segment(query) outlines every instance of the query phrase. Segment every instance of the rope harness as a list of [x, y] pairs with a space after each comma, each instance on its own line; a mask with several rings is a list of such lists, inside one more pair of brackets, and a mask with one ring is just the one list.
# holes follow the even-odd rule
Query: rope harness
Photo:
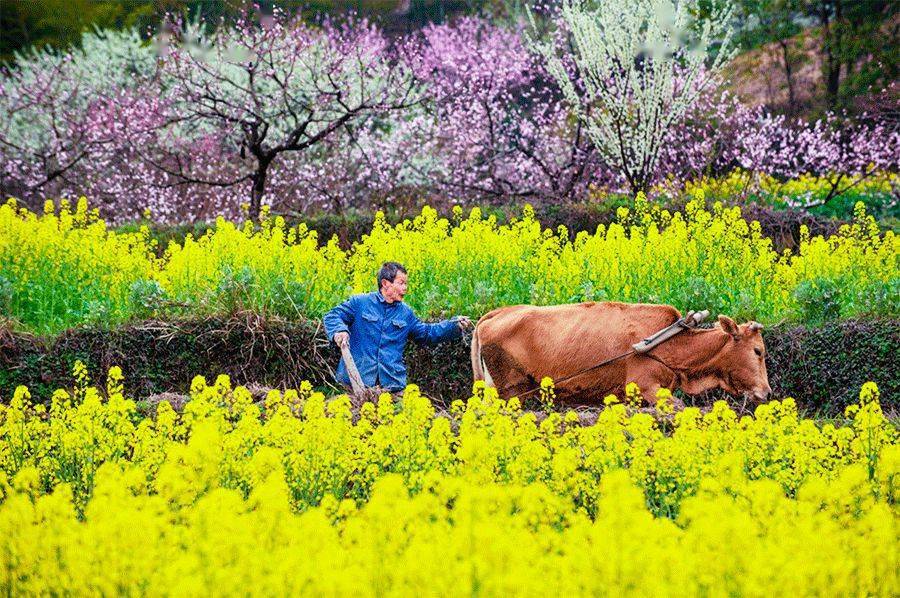
[[[624, 353], [554, 381], [558, 385], [627, 357], [634, 354], [643, 355], [658, 362], [669, 369], [677, 371], [655, 355], [649, 354], [649, 351], [687, 329], [696, 327], [710, 315], [708, 309], [699, 312], [689, 311], [687, 315], [679, 319], [667, 327], [662, 329], [638, 342], [632, 345], [632, 349]], [[540, 388], [535, 388], [515, 396], [521, 399], [541, 390]], [[505, 387], [497, 394], [501, 394], [509, 388]]]

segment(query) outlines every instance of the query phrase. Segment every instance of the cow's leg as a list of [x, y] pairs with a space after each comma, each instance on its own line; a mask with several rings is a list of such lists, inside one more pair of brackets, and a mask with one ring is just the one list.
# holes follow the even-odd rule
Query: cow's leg
[[[520, 397], [537, 388], [538, 386], [533, 379], [523, 376], [518, 376], [506, 386], [501, 398], [508, 399], [516, 396]], [[533, 392], [526, 397], [526, 400], [530, 400], [538, 396]]]
[[[660, 388], [666, 388], [670, 390], [674, 387], [676, 379], [674, 372], [661, 364], [654, 362], [648, 363], [643, 359], [638, 366], [629, 367], [626, 376], [627, 381], [637, 383], [645, 400], [651, 407], [657, 403], [657, 393]], [[674, 396], [671, 403], [677, 408], [683, 408], [684, 404]]]
[[[657, 394], [660, 388], [666, 388], [668, 387], [658, 384], [649, 384], [646, 388], [642, 387], [642, 394], [649, 405], [655, 406], [658, 401]], [[673, 395], [670, 402], [675, 409], [679, 410], [684, 408], [684, 403], [678, 398]]]
[[495, 385], [501, 398], [508, 399], [512, 397], [521, 395], [531, 390], [537, 386], [533, 378], [519, 368], [504, 369], [501, 381], [495, 381]]
[[518, 361], [505, 351], [498, 344], [482, 346], [482, 356], [500, 397], [506, 399], [519, 395], [535, 387], [534, 379], [529, 375]]

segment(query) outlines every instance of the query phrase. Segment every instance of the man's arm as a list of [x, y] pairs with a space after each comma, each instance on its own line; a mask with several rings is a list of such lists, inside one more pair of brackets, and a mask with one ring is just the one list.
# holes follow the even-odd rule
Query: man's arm
[[423, 322], [412, 314], [410, 335], [414, 341], [424, 344], [433, 345], [443, 342], [458, 339], [462, 337], [462, 330], [469, 322], [468, 318], [456, 316], [448, 320], [436, 323], [427, 323]]
[[355, 295], [333, 308], [323, 316], [323, 321], [326, 334], [329, 340], [334, 340], [335, 335], [339, 333], [345, 333], [349, 334], [349, 327], [353, 322], [355, 315]]

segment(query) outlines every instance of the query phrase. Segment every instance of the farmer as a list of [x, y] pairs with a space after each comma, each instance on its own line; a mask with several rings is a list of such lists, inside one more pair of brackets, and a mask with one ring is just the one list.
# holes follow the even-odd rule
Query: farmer
[[[380, 387], [394, 393], [406, 387], [406, 368], [403, 361], [403, 353], [408, 337], [419, 343], [431, 345], [460, 338], [464, 329], [472, 327], [469, 318], [462, 316], [431, 324], [420, 321], [403, 299], [407, 291], [407, 271], [398, 262], [385, 262], [377, 275], [378, 291], [355, 295], [329, 311], [323, 318], [327, 337], [339, 346], [349, 342], [350, 352], [364, 384], [369, 387]], [[337, 380], [349, 388], [350, 381], [344, 360], [340, 360], [336, 375]]]

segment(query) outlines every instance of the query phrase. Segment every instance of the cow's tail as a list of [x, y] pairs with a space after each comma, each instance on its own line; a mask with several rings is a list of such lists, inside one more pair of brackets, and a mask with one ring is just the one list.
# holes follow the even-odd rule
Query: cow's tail
[[471, 361], [474, 381], [479, 381], [483, 380], [488, 387], [493, 387], [494, 385], [482, 356], [481, 351], [481, 344], [479, 336], [479, 329], [477, 324], [472, 334], [471, 349]]

